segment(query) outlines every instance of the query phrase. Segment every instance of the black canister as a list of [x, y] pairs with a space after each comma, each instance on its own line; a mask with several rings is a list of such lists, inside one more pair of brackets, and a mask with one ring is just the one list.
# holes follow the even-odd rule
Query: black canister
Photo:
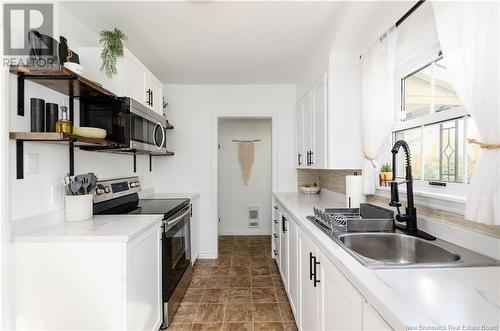
[[30, 100], [31, 118], [31, 132], [44, 132], [45, 122], [45, 102], [43, 99], [35, 98], [31, 98]]
[[52, 103], [46, 103], [45, 105], [46, 109], [45, 118], [45, 131], [48, 132], [56, 132], [56, 123], [58, 119], [58, 104]]

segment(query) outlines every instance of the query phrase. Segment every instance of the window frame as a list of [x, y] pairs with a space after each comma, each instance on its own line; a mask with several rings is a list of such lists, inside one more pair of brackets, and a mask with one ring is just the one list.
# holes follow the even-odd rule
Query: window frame
[[[420, 128], [421, 137], [424, 137], [424, 128], [427, 126], [457, 119], [463, 119], [464, 123], [463, 164], [464, 174], [462, 183], [451, 182], [447, 182], [445, 187], [429, 185], [430, 180], [425, 180], [424, 171], [424, 162], [421, 162], [419, 171], [421, 179], [415, 179], [414, 184], [415, 190], [424, 194], [441, 194], [444, 196], [452, 196], [465, 197], [469, 188], [468, 167], [468, 145], [467, 141], [468, 129], [468, 122], [470, 119], [470, 115], [462, 105], [442, 112], [434, 112], [434, 107], [431, 103], [430, 114], [404, 121], [404, 107], [405, 91], [404, 80], [408, 77], [442, 59], [443, 57], [441, 52], [437, 53], [431, 52], [425, 56], [418, 62], [412, 61], [395, 74], [395, 107], [394, 124], [391, 133], [390, 140], [394, 145], [396, 133], [411, 129]], [[424, 144], [420, 143], [420, 153], [423, 158], [424, 148]]]

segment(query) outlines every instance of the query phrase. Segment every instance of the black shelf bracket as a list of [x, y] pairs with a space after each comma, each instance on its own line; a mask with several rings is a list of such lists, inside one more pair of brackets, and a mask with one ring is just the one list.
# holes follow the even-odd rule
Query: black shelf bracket
[[149, 171], [152, 172], [152, 156], [153, 155], [149, 154]]
[[69, 143], [69, 175], [72, 176], [74, 175], [74, 142], [71, 140]]
[[20, 73], [17, 78], [17, 114], [20, 116], [24, 116], [25, 113], [24, 108], [24, 103], [25, 85], [25, 81], [24, 74]]
[[24, 141], [20, 140], [16, 140], [16, 178], [19, 179], [23, 179], [24, 177]]
[[135, 152], [134, 151], [133, 158], [133, 172], [136, 173], [137, 171], [137, 157]]

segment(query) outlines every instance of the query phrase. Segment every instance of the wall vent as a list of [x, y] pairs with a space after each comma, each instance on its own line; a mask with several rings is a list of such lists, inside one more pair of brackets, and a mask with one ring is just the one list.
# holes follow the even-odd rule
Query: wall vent
[[259, 206], [248, 206], [248, 227], [251, 228], [256, 228], [260, 227]]

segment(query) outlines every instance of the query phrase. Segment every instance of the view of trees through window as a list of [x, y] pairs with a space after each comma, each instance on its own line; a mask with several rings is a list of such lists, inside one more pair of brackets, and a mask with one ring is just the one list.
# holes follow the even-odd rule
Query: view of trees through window
[[[412, 176], [417, 180], [450, 182], [457, 183], [469, 183], [479, 150], [477, 145], [467, 144], [467, 138], [477, 138], [477, 130], [473, 120], [470, 116], [456, 115], [456, 111], [461, 105], [446, 71], [446, 64], [444, 58], [440, 58], [427, 66], [412, 74], [402, 79], [402, 102], [403, 120], [409, 124], [418, 122], [415, 127], [394, 132], [394, 140], [402, 139], [408, 142], [412, 155]], [[398, 156], [398, 162], [397, 177], [405, 177], [404, 159], [401, 152]], [[449, 112], [449, 117], [436, 123], [434, 113]]]

